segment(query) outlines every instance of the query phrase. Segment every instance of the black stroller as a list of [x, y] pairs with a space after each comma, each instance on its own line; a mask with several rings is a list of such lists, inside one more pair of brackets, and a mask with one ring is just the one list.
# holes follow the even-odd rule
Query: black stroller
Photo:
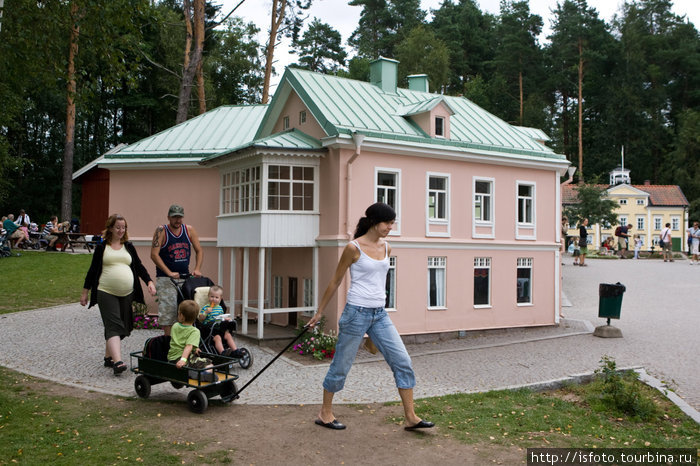
[[[178, 291], [178, 304], [184, 300], [191, 299], [198, 302], [198, 298], [202, 293], [205, 298], [208, 292], [208, 288], [214, 285], [213, 281], [206, 277], [201, 277], [187, 276], [180, 287], [175, 280], [171, 280]], [[201, 330], [201, 336], [200, 347], [205, 353], [217, 354], [213, 339], [217, 329], [221, 325], [223, 325], [223, 321], [219, 321], [212, 326], [203, 327], [197, 320], [196, 325]], [[239, 347], [231, 356], [237, 359], [242, 369], [249, 369], [253, 363], [253, 355], [247, 348]], [[232, 334], [236, 330], [237, 326], [235, 319], [226, 322]], [[223, 299], [220, 304], [225, 312], [227, 312], [227, 307]], [[227, 348], [226, 341], [222, 338], [225, 350]], [[224, 314], [223, 318], [231, 316], [228, 314]]]

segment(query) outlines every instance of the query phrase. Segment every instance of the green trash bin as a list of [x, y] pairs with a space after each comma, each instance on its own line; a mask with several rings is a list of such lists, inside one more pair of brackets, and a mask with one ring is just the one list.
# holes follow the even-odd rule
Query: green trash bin
[[608, 326], [610, 323], [610, 319], [619, 319], [620, 317], [622, 300], [623, 295], [626, 290], [625, 286], [618, 282], [615, 284], [599, 284], [599, 317], [608, 319]]

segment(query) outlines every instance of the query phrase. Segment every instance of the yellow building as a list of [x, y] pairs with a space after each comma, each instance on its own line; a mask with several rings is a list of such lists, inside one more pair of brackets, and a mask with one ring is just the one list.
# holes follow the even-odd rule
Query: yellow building
[[[606, 189], [607, 196], [616, 202], [619, 206], [615, 213], [618, 217], [618, 225], [633, 225], [629, 232], [630, 236], [639, 235], [642, 241], [642, 251], [649, 251], [652, 247], [658, 250], [661, 231], [668, 222], [671, 226], [673, 251], [685, 250], [688, 223], [687, 214], [689, 203], [678, 185], [652, 185], [647, 182], [642, 185], [632, 185], [624, 182], [625, 179], [622, 184], [610, 185], [598, 185]], [[614, 234], [617, 225], [596, 225], [589, 225], [589, 234], [588, 239], [589, 247], [595, 250], [600, 249], [601, 243]], [[562, 208], [577, 203], [576, 184], [562, 185]], [[569, 236], [578, 237], [578, 225], [571, 224], [569, 230]], [[630, 241], [629, 250], [633, 249], [634, 242]]]

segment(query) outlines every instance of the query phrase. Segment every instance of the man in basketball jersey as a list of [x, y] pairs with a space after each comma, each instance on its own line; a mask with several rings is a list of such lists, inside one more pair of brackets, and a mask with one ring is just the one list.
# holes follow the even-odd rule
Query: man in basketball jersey
[[168, 224], [158, 226], [154, 234], [151, 251], [151, 258], [156, 266], [156, 286], [158, 291], [159, 311], [159, 324], [163, 329], [165, 335], [170, 335], [171, 326], [177, 321], [177, 291], [170, 278], [174, 279], [180, 285], [185, 281], [181, 278], [181, 274], [188, 274], [191, 253], [193, 248], [196, 256], [196, 264], [192, 274], [197, 277], [202, 276], [201, 271], [203, 260], [203, 255], [197, 232], [192, 226], [183, 223], [184, 213], [183, 207], [174, 204], [170, 206], [168, 213]]

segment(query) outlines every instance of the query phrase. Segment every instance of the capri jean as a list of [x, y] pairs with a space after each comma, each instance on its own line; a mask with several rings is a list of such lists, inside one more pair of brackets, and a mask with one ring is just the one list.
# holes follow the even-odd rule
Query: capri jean
[[366, 308], [347, 303], [339, 321], [339, 334], [334, 357], [323, 383], [323, 388], [329, 392], [335, 393], [343, 389], [346, 378], [356, 357], [359, 347], [363, 340], [365, 333], [370, 337], [393, 371], [396, 386], [401, 389], [412, 389], [415, 385], [415, 377], [410, 357], [398, 332], [383, 307], [377, 308]]
[[131, 307], [133, 299], [133, 292], [124, 297], [114, 296], [108, 293], [98, 290], [97, 295], [97, 302], [104, 325], [104, 330], [105, 340], [118, 335], [121, 339], [130, 335], [132, 325], [130, 321], [134, 318]]

